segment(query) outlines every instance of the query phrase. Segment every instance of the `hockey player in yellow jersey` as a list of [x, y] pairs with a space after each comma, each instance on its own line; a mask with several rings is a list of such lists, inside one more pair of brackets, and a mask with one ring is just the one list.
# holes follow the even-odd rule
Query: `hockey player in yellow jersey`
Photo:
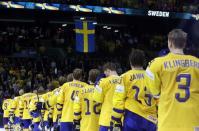
[[145, 71], [143, 68], [144, 63], [145, 59], [144, 52], [140, 50], [132, 50], [131, 54], [129, 56], [129, 61], [132, 69], [121, 75], [122, 81], [122, 86], [116, 86], [115, 92], [113, 98], [113, 106], [112, 119], [113, 125], [117, 125], [117, 121], [121, 121], [121, 118], [124, 117], [123, 126], [123, 131], [156, 131], [157, 115], [156, 105], [156, 101], [152, 97], [147, 90], [146, 86], [144, 82], [145, 76], [144, 78]]
[[18, 94], [18, 92], [16, 92], [16, 97], [14, 98], [10, 107], [10, 115], [9, 119], [10, 123], [11, 123], [15, 126], [13, 128], [16, 130], [18, 130], [19, 127], [20, 117], [19, 102], [21, 98], [20, 97], [24, 94], [24, 90], [22, 89], [20, 89]]
[[60, 126], [60, 131], [71, 131], [73, 128], [73, 113], [74, 113], [73, 109], [73, 105], [75, 97], [76, 96], [80, 93], [81, 89], [85, 87], [87, 84], [81, 81], [83, 77], [83, 71], [80, 69], [75, 69], [73, 72], [73, 80], [72, 82], [68, 82], [64, 84], [61, 88], [61, 90], [57, 99], [57, 108], [59, 112], [58, 115], [61, 113]]
[[[47, 103], [47, 107], [49, 111], [49, 116], [51, 120], [52, 118], [53, 124], [53, 129], [55, 130], [59, 130], [58, 119], [57, 114], [58, 116], [58, 111], [56, 107], [57, 102], [57, 98], [60, 92], [62, 84], [63, 85], [65, 84], [63, 83], [70, 82], [71, 82], [73, 78], [71, 77], [70, 79], [66, 79], [65, 77], [61, 76], [60, 78], [59, 76], [58, 82], [59, 80], [59, 85], [61, 85], [61, 86], [57, 88], [52, 91], [52, 95], [49, 99], [48, 97]], [[68, 78], [68, 76], [66, 77]]]
[[168, 45], [170, 52], [168, 55], [154, 59], [149, 65], [146, 71], [147, 82], [147, 86], [151, 92], [155, 96], [159, 96], [158, 113], [158, 131], [194, 131], [199, 130], [199, 111], [198, 113], [199, 105], [199, 88], [198, 84], [199, 78], [199, 59], [189, 55], [185, 55], [182, 50], [185, 48], [187, 39], [187, 34], [180, 29], [173, 29], [168, 35]]
[[52, 91], [52, 96], [47, 100], [49, 113], [49, 117], [52, 119], [53, 123], [53, 126], [55, 130], [58, 126], [58, 116], [57, 118], [58, 112], [56, 106], [57, 102], [57, 98], [60, 92], [61, 88], [62, 87], [58, 88], [57, 88]]
[[[32, 125], [30, 126], [31, 130], [35, 131], [39, 131], [41, 127], [41, 129], [42, 129], [46, 128], [44, 127], [44, 123], [40, 123], [45, 121], [43, 121], [45, 111], [44, 106], [45, 108], [45, 102], [46, 96], [45, 91], [42, 86], [41, 88], [40, 86], [40, 88], [34, 91], [34, 92], [38, 93], [31, 98], [29, 106], [28, 107], [30, 115], [31, 113], [32, 121]], [[38, 107], [38, 103], [42, 103], [41, 104], [42, 107]]]
[[121, 84], [121, 80], [116, 71], [116, 65], [113, 63], [107, 62], [103, 67], [104, 74], [106, 75], [106, 78], [102, 78], [99, 83], [99, 84], [95, 86], [95, 92], [93, 97], [94, 101], [95, 101], [102, 104], [102, 106], [99, 121], [100, 129], [98, 130], [102, 131], [106, 131], [110, 130], [111, 114], [113, 106], [112, 100], [115, 89], [116, 86], [120, 84]]
[[13, 100], [11, 99], [9, 94], [7, 95], [6, 96], [3, 102], [2, 107], [4, 113], [3, 114], [3, 121], [4, 129], [7, 131], [8, 131], [12, 128], [9, 126], [9, 117], [10, 107], [12, 103]]
[[32, 116], [30, 114], [29, 109], [29, 105], [32, 98], [37, 94], [33, 93], [32, 92], [31, 94], [30, 89], [26, 88], [24, 90], [26, 93], [20, 97], [19, 105], [20, 117], [20, 124], [22, 127], [24, 131], [29, 130], [29, 126], [31, 125], [32, 121]]
[[[50, 113], [48, 109], [45, 109], [44, 112], [44, 120], [43, 118], [44, 122], [44, 126], [47, 130], [49, 128], [52, 123], [52, 119], [49, 119], [49, 115]], [[52, 97], [52, 93], [50, 89], [49, 91], [42, 95], [42, 97], [44, 100], [44, 102], [47, 102], [48, 98]]]
[[99, 123], [98, 125], [100, 110], [101, 106], [100, 103], [94, 102], [92, 96], [93, 98], [94, 90], [94, 84], [96, 80], [97, 76], [99, 76], [100, 72], [99, 70], [95, 69], [91, 69], [89, 72], [89, 76], [88, 81], [90, 84], [86, 86], [82, 89], [82, 93], [81, 93], [75, 98], [74, 109], [74, 117], [75, 129], [78, 129], [80, 125], [80, 131], [90, 131], [88, 130], [94, 131], [98, 131], [99, 129]]
[[[49, 105], [48, 101], [53, 95], [53, 91], [54, 89], [59, 87], [60, 85], [59, 86], [59, 81], [55, 80], [53, 80], [53, 81], [49, 83], [48, 90], [48, 92], [43, 95], [43, 97], [47, 105], [48, 107]], [[44, 115], [44, 125], [46, 129], [51, 129], [53, 125], [52, 112], [51, 114], [52, 110], [51, 109], [46, 107]]]
[[73, 73], [70, 73], [68, 74], [66, 80], [67, 78], [67, 82], [73, 81]]

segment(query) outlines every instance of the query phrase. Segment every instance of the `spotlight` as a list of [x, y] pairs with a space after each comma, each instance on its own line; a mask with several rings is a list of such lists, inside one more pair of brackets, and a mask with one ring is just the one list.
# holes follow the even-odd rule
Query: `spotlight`
[[80, 20], [85, 20], [85, 17], [80, 17]]
[[68, 25], [66, 24], [62, 24], [62, 27], [66, 27]]
[[109, 26], [103, 26], [104, 29], [108, 27]]
[[93, 22], [93, 25], [97, 25], [97, 22]]

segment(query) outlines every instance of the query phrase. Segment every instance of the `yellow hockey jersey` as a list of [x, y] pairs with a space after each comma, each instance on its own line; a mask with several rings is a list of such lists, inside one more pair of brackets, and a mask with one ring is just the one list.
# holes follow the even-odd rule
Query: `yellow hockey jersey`
[[146, 82], [147, 86], [150, 90], [153, 95], [160, 95], [159, 101], [158, 108], [158, 131], [191, 131], [198, 130], [199, 124], [199, 83], [198, 85], [199, 79], [199, 60], [195, 57], [188, 55], [183, 55], [170, 53], [163, 57], [156, 58], [151, 62], [146, 71], [146, 78], [147, 76]]
[[56, 107], [57, 102], [57, 98], [60, 92], [61, 88], [56, 88], [56, 89], [52, 91], [52, 95], [48, 100], [48, 104], [50, 108], [49, 111], [50, 109], [49, 113], [50, 112], [53, 119], [53, 122], [57, 122], [57, 119], [58, 111]]
[[[52, 97], [52, 92], [47, 92], [47, 93], [42, 95], [43, 100], [44, 98], [45, 104], [47, 102], [50, 97]], [[46, 109], [44, 112], [44, 121], [48, 121], [48, 118], [50, 114], [49, 115], [50, 111], [49, 113], [50, 110]]]
[[[45, 102], [44, 97], [44, 95], [40, 95], [38, 96], [36, 95], [32, 97], [30, 101], [29, 108], [29, 113], [36, 110], [36, 105], [38, 101], [41, 102], [45, 103], [43, 102]], [[40, 122], [41, 117], [40, 119], [41, 116], [41, 114], [43, 118], [44, 116], [44, 110], [42, 110], [41, 113], [40, 117], [33, 118], [32, 122], [33, 120], [34, 124], [36, 122]]]
[[11, 106], [10, 110], [11, 114], [15, 114], [15, 117], [19, 117], [20, 116], [20, 112], [19, 107], [20, 96], [18, 96], [14, 98], [12, 103]]
[[29, 112], [29, 106], [31, 99], [35, 96], [37, 95], [33, 93], [27, 93], [23, 95], [19, 98], [21, 98], [19, 102], [20, 117], [23, 119], [32, 119], [32, 118]]
[[111, 115], [113, 106], [113, 102], [112, 101], [114, 92], [117, 85], [121, 84], [121, 78], [118, 76], [113, 75], [106, 78], [101, 79], [99, 83], [100, 84], [95, 87], [95, 92], [93, 97], [94, 101], [95, 101], [102, 104], [102, 106], [99, 121], [99, 125], [104, 126], [110, 126], [111, 119]]
[[[57, 108], [60, 113], [62, 110], [61, 117], [61, 122], [73, 122], [74, 117], [73, 116], [74, 111], [73, 110], [73, 105], [75, 97], [76, 96], [80, 93], [82, 88], [84, 88], [87, 84], [83, 82], [74, 80], [74, 81], [66, 83], [61, 87], [61, 90], [59, 95], [57, 99]], [[63, 105], [63, 109], [62, 107]], [[58, 114], [59, 116], [59, 113]]]
[[99, 123], [98, 125], [99, 120], [99, 116], [100, 112], [101, 104], [94, 101], [93, 99], [94, 89], [94, 85], [89, 85], [82, 89], [82, 93], [81, 93], [75, 98], [74, 107], [74, 119], [76, 120], [80, 120], [81, 118], [80, 126], [80, 130], [83, 131], [87, 131], [91, 130], [94, 131], [98, 131], [99, 129]]
[[2, 108], [4, 112], [3, 115], [4, 118], [8, 118], [10, 113], [10, 108], [13, 100], [11, 99], [6, 99], [3, 101]]
[[145, 71], [143, 70], [131, 70], [125, 73], [121, 76], [122, 80], [122, 85], [120, 86], [116, 86], [115, 92], [113, 98], [113, 108], [112, 117], [116, 119], [121, 119], [124, 113], [125, 108], [126, 109], [137, 114], [146, 119], [156, 124], [157, 122], [157, 113], [156, 102], [152, 96], [147, 90], [146, 86], [144, 82], [145, 76], [144, 78]]

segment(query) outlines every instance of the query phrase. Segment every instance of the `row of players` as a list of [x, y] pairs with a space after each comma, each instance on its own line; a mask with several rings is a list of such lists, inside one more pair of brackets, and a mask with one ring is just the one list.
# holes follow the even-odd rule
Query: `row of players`
[[[88, 131], [107, 131], [112, 130], [135, 131], [164, 131], [197, 131], [199, 127], [199, 115], [198, 111], [199, 107], [199, 89], [198, 85], [199, 77], [199, 59], [189, 55], [184, 55], [183, 50], [186, 45], [187, 34], [179, 29], [173, 29], [168, 36], [168, 45], [170, 53], [165, 56], [157, 58], [150, 62], [146, 72], [143, 68], [144, 60], [144, 53], [140, 50], [133, 50], [129, 56], [129, 61], [132, 69], [118, 77], [116, 70], [116, 66], [112, 63], [107, 63], [103, 66], [104, 76], [96, 69], [91, 69], [89, 72], [88, 84], [81, 81], [82, 77], [82, 69], [75, 69], [73, 72], [73, 81], [67, 82], [60, 87], [43, 95], [38, 96], [33, 93], [27, 93], [12, 100], [5, 100], [4, 103], [11, 104], [10, 113], [11, 118], [16, 118], [9, 121], [15, 125], [20, 124], [24, 130], [29, 130], [29, 126], [33, 123], [33, 130], [39, 130], [39, 123], [44, 124], [42, 119], [46, 120], [50, 123], [52, 118], [54, 127], [60, 126], [60, 131], [71, 131], [75, 130]], [[51, 123], [46, 125], [50, 127]], [[45, 117], [46, 111], [48, 115]]]

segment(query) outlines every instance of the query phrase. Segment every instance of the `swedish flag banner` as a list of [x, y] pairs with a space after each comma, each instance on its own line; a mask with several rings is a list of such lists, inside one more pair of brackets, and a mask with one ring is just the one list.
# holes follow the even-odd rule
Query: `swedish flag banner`
[[95, 26], [92, 21], [83, 21], [77, 20], [76, 22], [75, 20], [75, 24], [76, 30], [75, 28], [76, 36], [76, 50], [79, 52], [85, 52], [83, 53], [94, 52], [95, 50]]

